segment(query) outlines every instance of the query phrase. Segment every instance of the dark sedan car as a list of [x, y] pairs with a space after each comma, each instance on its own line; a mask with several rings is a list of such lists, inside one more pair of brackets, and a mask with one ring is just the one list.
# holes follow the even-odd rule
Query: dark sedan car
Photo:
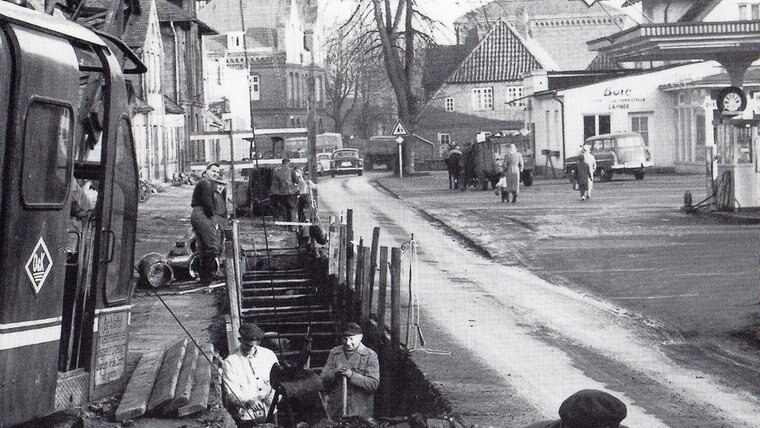
[[332, 177], [334, 177], [339, 174], [356, 174], [360, 176], [363, 174], [363, 159], [361, 158], [357, 149], [349, 148], [344, 148], [333, 151], [330, 169]]

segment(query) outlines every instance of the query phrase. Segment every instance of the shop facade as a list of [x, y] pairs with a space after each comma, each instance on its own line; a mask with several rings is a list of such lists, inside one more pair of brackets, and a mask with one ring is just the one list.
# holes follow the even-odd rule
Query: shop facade
[[[720, 73], [721, 67], [716, 62], [702, 62], [606, 80], [601, 82], [562, 89], [550, 87], [550, 79], [545, 71], [536, 71], [525, 76], [524, 83], [529, 98], [526, 111], [526, 122], [533, 132], [537, 154], [553, 154], [552, 165], [561, 174], [565, 158], [577, 155], [585, 139], [600, 134], [634, 131], [642, 135], [657, 169], [681, 172], [704, 172], [704, 148], [706, 135], [711, 126], [710, 121], [705, 119], [704, 100], [707, 89], [667, 90], [663, 88], [677, 88], [685, 82], [693, 82], [709, 75]], [[549, 164], [539, 157], [536, 163]]]

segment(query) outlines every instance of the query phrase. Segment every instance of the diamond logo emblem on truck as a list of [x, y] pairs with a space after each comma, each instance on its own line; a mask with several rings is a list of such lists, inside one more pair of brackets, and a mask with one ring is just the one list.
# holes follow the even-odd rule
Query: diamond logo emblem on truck
[[47, 277], [52, 269], [53, 262], [47, 247], [42, 237], [41, 236], [38, 242], [25, 265], [25, 271], [32, 284], [35, 294], [38, 294], [44, 284]]

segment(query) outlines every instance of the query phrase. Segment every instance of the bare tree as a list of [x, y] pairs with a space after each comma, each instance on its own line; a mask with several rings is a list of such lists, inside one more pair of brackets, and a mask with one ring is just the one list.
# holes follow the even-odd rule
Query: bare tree
[[358, 69], [357, 49], [346, 49], [345, 34], [339, 32], [327, 43], [326, 93], [330, 106], [327, 114], [334, 120], [334, 132], [343, 134], [343, 128], [346, 120], [352, 113], [356, 107], [360, 73]]
[[[399, 119], [403, 122], [410, 135], [414, 132], [418, 107], [418, 97], [415, 85], [415, 43], [419, 41], [426, 43], [431, 42], [430, 29], [439, 24], [418, 10], [416, 0], [360, 0], [352, 14], [342, 28], [353, 31], [368, 22], [372, 22], [372, 29], [361, 33], [360, 44], [367, 47], [368, 51], [380, 55], [395, 97]], [[402, 153], [405, 173], [414, 173], [414, 156], [411, 138], [406, 138], [402, 148]]]

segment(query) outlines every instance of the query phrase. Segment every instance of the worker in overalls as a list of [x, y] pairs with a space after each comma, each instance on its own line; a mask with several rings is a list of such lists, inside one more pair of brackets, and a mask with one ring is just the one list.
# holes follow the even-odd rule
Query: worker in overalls
[[216, 210], [215, 201], [217, 190], [217, 181], [221, 177], [218, 163], [214, 162], [209, 164], [194, 188], [191, 204], [192, 209], [191, 218], [191, 223], [196, 239], [197, 251], [199, 255], [199, 281], [204, 284], [223, 278], [216, 274], [217, 266], [216, 258], [220, 255], [222, 249], [218, 223], [215, 217]]

